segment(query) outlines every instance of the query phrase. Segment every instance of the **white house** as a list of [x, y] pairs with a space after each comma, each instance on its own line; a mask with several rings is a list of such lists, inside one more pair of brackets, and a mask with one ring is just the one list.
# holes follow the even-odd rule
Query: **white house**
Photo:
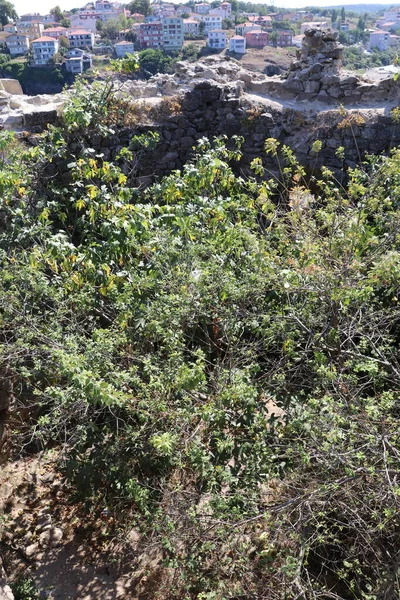
[[118, 58], [122, 58], [127, 54], [132, 54], [134, 51], [134, 45], [132, 42], [126, 41], [120, 41], [114, 45], [115, 51]]
[[164, 50], [177, 50], [182, 48], [184, 39], [183, 26], [183, 19], [179, 17], [165, 17], [162, 19], [163, 45]]
[[208, 14], [209, 10], [210, 12], [211, 7], [209, 3], [197, 3], [199, 4], [195, 4], [195, 12], [202, 15]]
[[220, 29], [216, 29], [218, 30], [213, 30], [208, 32], [208, 38], [207, 45], [211, 48], [221, 50], [226, 48], [226, 31]]
[[204, 15], [203, 20], [205, 26], [204, 31], [207, 33], [212, 30], [221, 29], [222, 27], [222, 17], [217, 15]]
[[3, 26], [3, 31], [8, 33], [13, 34], [17, 32], [17, 29], [15, 23], [9, 23]]
[[89, 30], [96, 34], [96, 18], [78, 14], [72, 14], [69, 18], [71, 24], [71, 28], [76, 28]]
[[45, 33], [46, 37], [51, 37], [57, 39], [58, 39], [62, 36], [67, 37], [67, 36], [69, 29], [61, 26], [56, 26], [58, 27], [53, 27], [45, 29]]
[[85, 52], [79, 48], [74, 48], [69, 50], [65, 56], [65, 67], [67, 72], [76, 73], [81, 73], [87, 69], [92, 67], [92, 59], [91, 55]]
[[220, 10], [224, 11], [224, 18], [230, 18], [232, 14], [232, 7], [231, 3], [227, 2], [222, 2], [220, 8]]
[[198, 35], [199, 33], [199, 21], [198, 21], [194, 19], [184, 19], [183, 22], [183, 31], [185, 35], [189, 34], [194, 35]]
[[247, 32], [252, 31], [257, 31], [261, 32], [262, 31], [262, 27], [261, 26], [254, 23], [248, 22], [244, 22], [246, 23], [239, 24], [235, 26], [235, 34], [240, 36], [244, 36]]
[[231, 37], [229, 41], [229, 51], [232, 52], [239, 54], [244, 54], [246, 51], [246, 41], [245, 37], [236, 35], [232, 37]]
[[386, 21], [390, 21], [399, 22], [400, 20], [400, 10], [398, 9], [392, 9], [394, 10], [384, 12], [384, 18]]
[[219, 8], [212, 9], [208, 14], [212, 15], [221, 16], [222, 19], [226, 18], [230, 18], [232, 14], [232, 10], [231, 5], [229, 2], [223, 2]]
[[21, 55], [24, 55], [29, 52], [29, 40], [28, 36], [17, 34], [13, 34], [15, 35], [10, 35], [6, 38], [5, 42], [11, 56], [13, 57]]
[[49, 63], [54, 55], [58, 52], [59, 48], [59, 41], [55, 39], [48, 36], [43, 36], [32, 41], [32, 48], [34, 60], [34, 65], [44, 65]]
[[67, 35], [70, 47], [71, 48], [92, 48], [94, 44], [94, 35], [91, 31], [83, 29], [70, 29], [68, 35]]
[[389, 47], [389, 41], [390, 35], [387, 31], [377, 30], [370, 33], [369, 48], [378, 48], [379, 51], [386, 51]]

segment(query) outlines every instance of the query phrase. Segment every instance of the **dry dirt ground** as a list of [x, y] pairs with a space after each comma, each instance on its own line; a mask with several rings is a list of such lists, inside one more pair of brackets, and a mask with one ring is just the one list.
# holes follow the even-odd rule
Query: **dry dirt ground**
[[88, 517], [79, 505], [69, 502], [70, 495], [61, 477], [54, 469], [54, 457], [48, 454], [19, 460], [1, 465], [0, 490], [0, 565], [4, 568], [9, 584], [21, 577], [32, 577], [42, 597], [51, 600], [112, 600], [122, 598], [131, 598], [128, 579], [122, 575], [122, 571], [116, 560], [117, 550], [112, 520], [103, 515], [100, 507], [97, 513]]
[[[240, 62], [244, 67], [250, 70], [263, 72], [266, 66], [271, 65], [275, 65], [279, 67], [283, 73], [285, 71], [289, 68], [291, 62], [296, 58], [296, 47], [284, 48], [277, 48], [266, 46], [265, 48], [261, 49], [248, 48], [243, 56], [238, 55], [234, 55], [234, 58]], [[195, 45], [199, 48], [205, 47], [205, 41], [201, 40], [194, 41], [186, 40], [183, 46]], [[219, 54], [222, 56], [229, 53], [226, 49]], [[233, 35], [233, 31], [229, 33]]]

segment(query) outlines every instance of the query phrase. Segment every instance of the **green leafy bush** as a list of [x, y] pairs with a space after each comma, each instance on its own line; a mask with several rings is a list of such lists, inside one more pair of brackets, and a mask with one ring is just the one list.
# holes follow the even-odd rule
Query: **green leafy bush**
[[[90, 150], [89, 137], [111, 127], [107, 87], [78, 85], [61, 125], [48, 133], [38, 147], [23, 153], [7, 133], [1, 133], [3, 157], [0, 172], [2, 205], [0, 301], [2, 306], [1, 357], [32, 420], [14, 437], [16, 446], [33, 437], [37, 446], [61, 448], [61, 468], [88, 511], [107, 506], [121, 528], [135, 526], [141, 532], [139, 573], [148, 572], [155, 577], [140, 578], [134, 593], [170, 598], [312, 598], [375, 599], [400, 595], [396, 556], [399, 544], [398, 475], [400, 440], [398, 432], [400, 259], [398, 190], [400, 179], [400, 150], [394, 150], [389, 157], [370, 157], [365, 165], [349, 171], [347, 187], [341, 187], [327, 168], [310, 190], [293, 152], [273, 139], [266, 140], [265, 151], [276, 159], [282, 181], [265, 181], [262, 157], [255, 158], [252, 178], [237, 177], [235, 166], [241, 157], [241, 138], [200, 140], [193, 160], [141, 193], [131, 185], [119, 166]], [[68, 159], [69, 180], [43, 176], [44, 164]], [[77, 138], [82, 141], [80, 155], [76, 150]]]

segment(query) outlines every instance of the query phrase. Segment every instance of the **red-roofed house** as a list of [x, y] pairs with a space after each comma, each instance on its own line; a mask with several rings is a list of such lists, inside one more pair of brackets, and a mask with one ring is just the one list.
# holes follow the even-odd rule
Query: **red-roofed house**
[[43, 65], [47, 64], [51, 62], [53, 56], [58, 52], [59, 48], [59, 44], [58, 40], [48, 36], [43, 36], [32, 41], [32, 48], [34, 60], [34, 65]]
[[92, 31], [81, 29], [70, 29], [67, 36], [69, 42], [70, 48], [92, 48], [94, 44], [94, 35]]
[[248, 48], [257, 48], [262, 49], [267, 45], [268, 41], [268, 33], [263, 31], [249, 31], [245, 33], [246, 44]]
[[58, 39], [62, 36], [66, 37], [68, 33], [69, 29], [61, 26], [57, 26], [57, 27], [48, 28], [44, 31], [44, 35], [48, 37], [53, 37], [51, 38]]

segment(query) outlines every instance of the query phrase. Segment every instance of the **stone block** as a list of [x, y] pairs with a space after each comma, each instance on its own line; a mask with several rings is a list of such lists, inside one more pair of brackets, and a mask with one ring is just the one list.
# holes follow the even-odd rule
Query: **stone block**
[[17, 95], [23, 95], [23, 93], [21, 85], [18, 80], [14, 79], [0, 79], [0, 89], [10, 94]]
[[316, 93], [319, 91], [320, 87], [320, 83], [317, 81], [306, 81], [304, 84], [304, 92], [308, 94], [311, 94]]
[[189, 148], [193, 146], [195, 142], [195, 141], [192, 137], [188, 136], [183, 136], [180, 141], [180, 144], [182, 148]]
[[340, 86], [338, 85], [333, 85], [335, 86], [331, 86], [327, 89], [328, 95], [332, 97], [333, 98], [340, 98], [344, 96], [344, 92]]
[[24, 124], [27, 128], [39, 125], [44, 127], [51, 123], [55, 123], [57, 119], [57, 110], [53, 109], [49, 110], [38, 110], [31, 112], [25, 113], [23, 120]]
[[299, 93], [304, 91], [304, 85], [302, 81], [295, 79], [289, 79], [285, 81], [284, 81], [282, 85], [283, 88], [287, 91], [289, 91], [295, 93]]

